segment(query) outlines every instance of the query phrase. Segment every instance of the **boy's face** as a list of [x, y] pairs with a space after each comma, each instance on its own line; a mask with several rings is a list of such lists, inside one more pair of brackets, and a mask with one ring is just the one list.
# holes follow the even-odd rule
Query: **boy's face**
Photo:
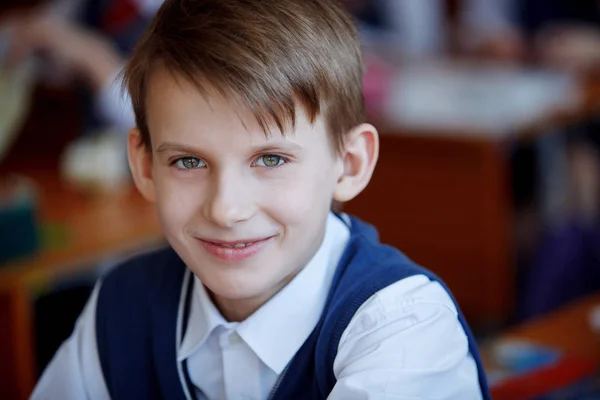
[[182, 79], [175, 79], [167, 72], [158, 70], [151, 79], [147, 101], [148, 126], [151, 133], [152, 151], [148, 168], [161, 223], [167, 239], [187, 265], [211, 291], [218, 306], [228, 308], [233, 304], [251, 304], [250, 309], [259, 307], [291, 279], [312, 257], [320, 245], [324, 234], [324, 227], [336, 186], [344, 174], [345, 164], [342, 156], [336, 156], [321, 118], [312, 126], [303, 112], [298, 112], [295, 131], [286, 133], [284, 138], [276, 128], [268, 138], [250, 113], [232, 108], [227, 100], [217, 95], [203, 97], [193, 85]]

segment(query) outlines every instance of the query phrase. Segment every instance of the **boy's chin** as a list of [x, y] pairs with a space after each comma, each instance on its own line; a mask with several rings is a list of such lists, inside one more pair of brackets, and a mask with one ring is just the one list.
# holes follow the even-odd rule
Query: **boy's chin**
[[260, 284], [252, 285], [251, 283], [247, 282], [237, 285], [231, 282], [217, 282], [211, 284], [205, 285], [206, 289], [210, 292], [213, 298], [216, 297], [226, 300], [243, 302], [243, 301], [261, 298], [269, 298], [279, 290], [271, 287], [265, 287], [264, 284]]
[[273, 278], [272, 282], [264, 282], [264, 275], [254, 277], [242, 276], [245, 274], [240, 274], [240, 276], [212, 277], [206, 277], [204, 280], [200, 279], [211, 296], [212, 300], [217, 302], [222, 301], [244, 304], [245, 303], [259, 304], [261, 305], [265, 303], [278, 292], [290, 280], [286, 279], [282, 282]]

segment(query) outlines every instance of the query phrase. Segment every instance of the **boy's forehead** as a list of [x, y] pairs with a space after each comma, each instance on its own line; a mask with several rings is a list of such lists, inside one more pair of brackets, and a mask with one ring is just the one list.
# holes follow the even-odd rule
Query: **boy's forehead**
[[200, 88], [196, 83], [163, 67], [157, 67], [148, 78], [148, 89], [146, 99], [148, 125], [150, 132], [161, 132], [170, 136], [187, 131], [186, 126], [192, 126], [194, 130], [216, 130], [220, 132], [244, 132], [250, 145], [261, 143], [288, 141], [293, 142], [300, 140], [309, 131], [324, 131], [324, 121], [319, 115], [315, 121], [311, 122], [302, 106], [296, 105], [296, 116], [293, 127], [289, 120], [282, 130], [273, 123], [269, 123], [264, 130], [256, 116], [248, 106], [238, 101], [232, 96], [210, 84], [204, 85]]
[[148, 77], [148, 91], [145, 99], [147, 107], [147, 117], [150, 129], [154, 127], [165, 128], [165, 125], [172, 126], [180, 126], [189, 123], [196, 123], [201, 122], [203, 127], [214, 128], [216, 124], [225, 128], [231, 129], [233, 125], [239, 125], [250, 131], [254, 128], [252, 118], [249, 118], [249, 111], [236, 105], [212, 85], [203, 85], [201, 89], [196, 83], [176, 73], [172, 73], [164, 68], [158, 68]]

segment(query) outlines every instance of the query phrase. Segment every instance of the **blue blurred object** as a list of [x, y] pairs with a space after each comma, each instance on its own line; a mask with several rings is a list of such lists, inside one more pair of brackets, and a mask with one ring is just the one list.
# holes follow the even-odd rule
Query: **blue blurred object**
[[496, 345], [494, 349], [494, 357], [499, 366], [506, 368], [509, 372], [521, 374], [529, 372], [536, 369], [550, 365], [558, 361], [562, 355], [559, 350], [541, 345], [534, 342], [530, 342], [517, 340], [508, 340]]
[[9, 181], [0, 183], [0, 266], [12, 260], [33, 254], [39, 247], [40, 241], [36, 218], [36, 200], [35, 191], [32, 184], [24, 179], [18, 178], [11, 178]]

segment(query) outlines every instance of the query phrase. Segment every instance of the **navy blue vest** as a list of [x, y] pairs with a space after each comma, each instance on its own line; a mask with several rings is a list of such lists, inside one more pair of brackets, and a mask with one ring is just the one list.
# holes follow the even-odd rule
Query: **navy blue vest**
[[[172, 249], [166, 249], [136, 258], [113, 270], [104, 280], [99, 294], [96, 318], [96, 333], [101, 366], [112, 399], [184, 399], [193, 388], [185, 371], [186, 365], [177, 361], [176, 349], [184, 334], [189, 303], [185, 301], [192, 286], [184, 281], [193, 282], [186, 267]], [[435, 275], [416, 265], [396, 249], [379, 243], [376, 229], [352, 217], [350, 240], [340, 261], [321, 317], [316, 327], [289, 364], [272, 394], [272, 399], [326, 399], [336, 383], [333, 366], [341, 336], [354, 314], [365, 301], [378, 291], [402, 279], [422, 273], [439, 282]], [[484, 372], [475, 341], [460, 310], [459, 319], [469, 339], [470, 351], [477, 365], [483, 398], [490, 399]]]

